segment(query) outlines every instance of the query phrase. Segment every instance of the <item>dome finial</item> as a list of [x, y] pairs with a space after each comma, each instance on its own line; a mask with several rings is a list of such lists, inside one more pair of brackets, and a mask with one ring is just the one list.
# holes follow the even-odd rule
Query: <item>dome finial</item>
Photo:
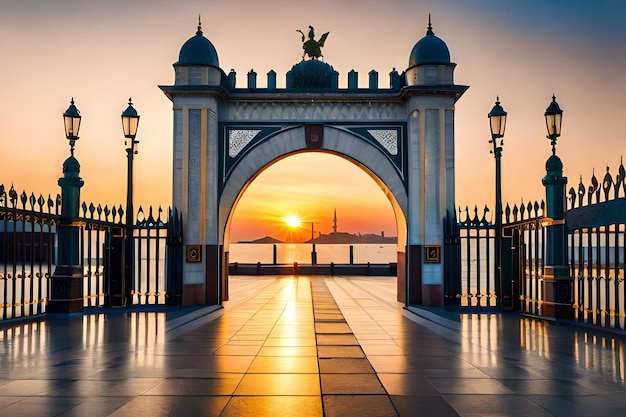
[[432, 29], [431, 18], [431, 16], [429, 12], [429, 18], [428, 22], [427, 35], [434, 35], [434, 33]]
[[202, 35], [203, 34], [201, 26], [201, 15], [199, 14], [198, 22], [198, 26], [196, 34], [198, 35]]

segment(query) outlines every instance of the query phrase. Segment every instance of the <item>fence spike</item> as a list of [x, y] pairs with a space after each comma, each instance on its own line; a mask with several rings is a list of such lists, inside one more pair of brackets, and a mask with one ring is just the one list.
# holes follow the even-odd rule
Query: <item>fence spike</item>
[[140, 204], [138, 211], [137, 212], [137, 219], [136, 219], [138, 223], [142, 223], [145, 222], [145, 215], [143, 209], [143, 208]]
[[624, 162], [622, 157], [620, 157], [619, 170], [618, 168], [619, 173], [619, 177], [620, 179], [617, 184], [618, 192], [620, 187], [624, 193], [624, 197], [626, 197], [626, 169], [624, 169]]
[[613, 185], [613, 179], [611, 174], [610, 173], [610, 169], [608, 165], [607, 165], [606, 169], [606, 173], [603, 179], [602, 187], [604, 192], [605, 197], [605, 201], [609, 201], [609, 194], [611, 189]]
[[509, 203], [506, 204], [505, 213], [506, 223], [509, 223], [510, 221], [511, 210], [509, 204]]
[[9, 192], [9, 197], [11, 202], [11, 206], [14, 208], [15, 208], [17, 200], [17, 193], [14, 188], [13, 183]]
[[151, 206], [150, 205], [149, 210], [148, 223], [151, 224], [155, 224], [156, 222], [153, 216], [153, 207]]

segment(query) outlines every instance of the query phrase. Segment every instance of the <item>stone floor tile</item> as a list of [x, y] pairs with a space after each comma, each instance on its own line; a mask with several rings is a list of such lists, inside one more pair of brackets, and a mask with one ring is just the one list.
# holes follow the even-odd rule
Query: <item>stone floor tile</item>
[[492, 379], [462, 378], [434, 378], [432, 377], [428, 379], [433, 386], [441, 393], [446, 394], [492, 394], [503, 395], [514, 394], [514, 392], [496, 380]]
[[272, 396], [266, 395], [264, 396], [237, 396], [232, 398], [228, 403], [220, 417], [310, 417], [323, 416], [321, 396]]
[[596, 416], [609, 417], [624, 416], [626, 408], [623, 403], [606, 397], [586, 395], [579, 396], [529, 395], [528, 400], [533, 402], [547, 411], [555, 415], [561, 415], [571, 417]]
[[375, 373], [369, 361], [365, 358], [319, 358], [319, 373]]
[[400, 416], [417, 417], [458, 417], [460, 414], [456, 412], [452, 406], [447, 402], [443, 396], [439, 395], [421, 395], [417, 396], [391, 395], [391, 400], [397, 411]]
[[546, 395], [559, 396], [582, 395], [590, 395], [594, 392], [570, 380], [553, 379], [549, 380], [539, 380], [535, 379], [527, 380], [520, 379], [508, 380], [502, 380], [501, 378], [500, 382], [505, 386], [517, 393], [523, 395]]
[[333, 322], [329, 323], [325, 322], [315, 323], [315, 329], [317, 333], [321, 333], [328, 334], [330, 333], [335, 334], [351, 334], [352, 332], [351, 328], [344, 322]]
[[138, 397], [129, 402], [111, 414], [111, 417], [136, 417], [140, 416], [161, 417], [169, 417], [192, 416], [215, 417], [219, 416], [230, 398], [229, 396], [204, 396], [147, 396]]
[[297, 347], [285, 346], [265, 346], [260, 349], [258, 356], [317, 356], [317, 348], [314, 346], [301, 346]]
[[164, 380], [145, 392], [145, 396], [173, 396], [226, 395], [232, 395], [238, 385], [242, 380], [243, 374], [223, 374], [218, 378], [169, 378]]
[[25, 417], [36, 416], [41, 417], [56, 416], [68, 411], [85, 400], [82, 398], [74, 398], [60, 397], [56, 398], [52, 401], [46, 397], [31, 397], [29, 398], [24, 398], [19, 401], [14, 402], [0, 410], [0, 414], [4, 416], [17, 417]]
[[366, 394], [386, 394], [384, 389], [379, 380], [376, 374], [321, 374], [320, 377], [321, 380], [322, 394], [326, 395], [333, 394], [355, 395]]
[[298, 396], [305, 395], [320, 395], [320, 389], [319, 376], [315, 374], [246, 374], [238, 385], [234, 395], [242, 395], [246, 396], [255, 395], [272, 395], [276, 396], [289, 395], [294, 395]]
[[[82, 417], [86, 416], [91, 417], [107, 417], [115, 413], [119, 409], [134, 399], [134, 397], [115, 396], [113, 397], [108, 396], [104, 397], [94, 397], [86, 399], [75, 406], [58, 415], [58, 417]], [[0, 409], [0, 414], [3, 412]]]
[[346, 417], [350, 416], [367, 417], [394, 417], [399, 416], [387, 395], [323, 395], [324, 417]]
[[353, 334], [323, 334], [317, 333], [317, 345], [357, 345], [359, 344], [357, 340]]
[[263, 345], [267, 347], [272, 346], [293, 347], [304, 346], [316, 346], [316, 339], [313, 337], [287, 337], [283, 338], [277, 337], [268, 337]]
[[[515, 395], [462, 395], [455, 394], [451, 395], [445, 395], [446, 399], [455, 410], [463, 417], [506, 416], [516, 417], [529, 416], [533, 417], [564, 416], [575, 416], [564, 410], [560, 410], [553, 414], [548, 411], [543, 407], [539, 405], [527, 398]], [[586, 414], [587, 417], [594, 415], [595, 417], [599, 414]]]
[[215, 355], [242, 356], [253, 356], [257, 354], [262, 346], [250, 345], [234, 345], [228, 344], [219, 348], [212, 353]]
[[289, 373], [293, 374], [300, 373], [313, 373], [317, 374], [319, 372], [318, 365], [318, 359], [314, 356], [278, 356], [274, 357], [268, 356], [267, 357], [259, 356], [252, 363], [246, 373], [261, 373], [265, 374], [272, 373]]
[[429, 381], [425, 376], [419, 374], [401, 373], [378, 373], [378, 376], [388, 394], [391, 395], [425, 395], [438, 394], [439, 392]]
[[317, 347], [319, 358], [363, 358], [366, 356], [360, 346], [346, 346], [342, 345], [338, 346], [325, 345]]

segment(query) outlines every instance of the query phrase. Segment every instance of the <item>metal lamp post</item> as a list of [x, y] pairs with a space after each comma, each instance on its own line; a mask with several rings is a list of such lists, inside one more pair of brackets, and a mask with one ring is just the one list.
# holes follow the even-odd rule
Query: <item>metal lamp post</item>
[[544, 114], [547, 131], [547, 138], [551, 141], [552, 149], [552, 154], [546, 162], [546, 176], [541, 180], [546, 190], [546, 224], [550, 226], [546, 230], [546, 250], [543, 273], [544, 277], [544, 303], [542, 309], [542, 315], [557, 318], [564, 318], [571, 319], [574, 315], [572, 293], [573, 281], [570, 277], [567, 256], [567, 233], [565, 223], [565, 189], [567, 182], [567, 178], [563, 176], [563, 163], [556, 154], [556, 142], [561, 133], [562, 116], [563, 112], [556, 101], [554, 94], [552, 100]]
[[556, 101], [555, 95], [553, 95], [552, 100], [545, 112], [544, 115], [546, 122], [547, 131], [548, 133], [547, 138], [551, 140], [552, 150], [552, 154], [555, 155], [555, 150], [557, 138], [561, 135], [562, 116], [563, 112]]
[[126, 148], [128, 169], [127, 170], [127, 188], [126, 209], [125, 230], [124, 253], [124, 273], [123, 284], [125, 299], [124, 306], [128, 307], [132, 306], [132, 300], [133, 296], [132, 291], [134, 280], [134, 246], [133, 225], [134, 221], [133, 194], [133, 162], [134, 156], [137, 152], [135, 148], [139, 141], [135, 140], [140, 116], [132, 105], [132, 99], [129, 98], [128, 106], [121, 116]]
[[80, 176], [80, 165], [74, 156], [74, 147], [77, 140], [81, 121], [80, 111], [75, 107], [73, 97], [70, 105], [63, 115], [65, 128], [65, 134], [70, 144], [70, 156], [63, 164], [63, 177], [59, 178], [58, 183], [62, 191], [62, 201], [60, 222], [57, 227], [57, 239], [58, 249], [56, 267], [51, 279], [51, 286], [50, 297], [46, 309], [47, 313], [64, 313], [79, 312], [83, 310], [83, 272], [80, 259], [80, 228], [78, 218], [79, 212], [80, 190], [84, 183]]
[[490, 123], [491, 137], [493, 138], [488, 142], [493, 144], [493, 148], [492, 152], [496, 160], [495, 173], [495, 247], [496, 251], [495, 253], [496, 283], [496, 293], [499, 298], [499, 304], [502, 308], [502, 212], [501, 187], [501, 159], [503, 140], [506, 124], [507, 112], [500, 106], [499, 97], [497, 97], [495, 104], [488, 116]]

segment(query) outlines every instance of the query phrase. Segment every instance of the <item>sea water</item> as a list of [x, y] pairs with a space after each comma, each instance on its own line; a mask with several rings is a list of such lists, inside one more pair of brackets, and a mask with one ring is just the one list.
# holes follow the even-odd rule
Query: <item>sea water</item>
[[[310, 264], [312, 260], [313, 245], [305, 243], [287, 243], [267, 244], [236, 243], [230, 244], [229, 253], [229, 262], [272, 264], [274, 255], [274, 245], [276, 249], [276, 264], [291, 264], [295, 262], [303, 264]], [[318, 264], [328, 264], [332, 262], [338, 264], [348, 264], [350, 260], [350, 246], [353, 250], [353, 263], [377, 263], [381, 264], [397, 262], [397, 244], [316, 244], [315, 249]]]

